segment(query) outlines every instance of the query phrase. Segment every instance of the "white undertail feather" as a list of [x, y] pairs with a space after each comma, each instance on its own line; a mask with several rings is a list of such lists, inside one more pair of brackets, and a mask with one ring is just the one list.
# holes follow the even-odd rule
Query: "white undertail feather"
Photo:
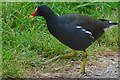
[[104, 28], [104, 31], [108, 30], [112, 28], [116, 27], [116, 25], [112, 25], [107, 28]]
[[[104, 31], [108, 30], [117, 26], [118, 25], [112, 25], [107, 28], [104, 28]], [[113, 24], [111, 23], [113, 22], [109, 21], [110, 24]]]

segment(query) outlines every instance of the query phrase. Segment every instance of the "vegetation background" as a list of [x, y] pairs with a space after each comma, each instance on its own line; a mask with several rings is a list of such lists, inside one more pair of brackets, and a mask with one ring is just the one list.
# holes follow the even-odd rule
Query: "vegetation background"
[[[25, 77], [31, 73], [35, 68], [34, 67], [29, 65], [28, 62], [36, 61], [37, 62], [43, 62], [51, 58], [60, 54], [67, 54], [72, 53], [72, 50], [66, 46], [61, 43], [55, 38], [50, 34], [47, 28], [46, 22], [44, 18], [39, 16], [32, 19], [28, 17], [34, 12], [36, 7], [40, 5], [46, 5], [50, 7], [57, 16], [70, 14], [73, 13], [85, 15], [95, 18], [100, 19], [107, 19], [113, 22], [118, 22], [118, 3], [116, 2], [3, 2], [2, 5], [2, 48], [3, 52], [2, 57], [2, 77], [6, 77], [21, 78]], [[108, 30], [103, 36], [87, 49], [88, 54], [88, 58], [93, 58], [97, 60], [97, 57], [92, 57], [97, 53], [104, 53], [110, 51], [117, 52], [118, 50], [118, 44], [117, 46], [118, 40], [118, 29], [116, 26], [115, 28]], [[73, 59], [70, 60], [82, 60], [82, 51], [78, 51], [78, 56], [80, 56]], [[43, 66], [39, 66], [39, 70], [42, 69]], [[51, 70], [47, 71], [51, 73]]]

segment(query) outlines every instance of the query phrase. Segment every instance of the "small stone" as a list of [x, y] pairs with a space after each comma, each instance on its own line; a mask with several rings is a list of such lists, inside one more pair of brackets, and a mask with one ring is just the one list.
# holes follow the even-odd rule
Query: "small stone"
[[76, 67], [76, 69], [81, 69], [81, 67]]
[[64, 76], [57, 74], [59, 75], [54, 76], [57, 77], [61, 78], [60, 77], [62, 78]]
[[60, 67], [54, 69], [57, 71], [61, 70], [60, 69]]

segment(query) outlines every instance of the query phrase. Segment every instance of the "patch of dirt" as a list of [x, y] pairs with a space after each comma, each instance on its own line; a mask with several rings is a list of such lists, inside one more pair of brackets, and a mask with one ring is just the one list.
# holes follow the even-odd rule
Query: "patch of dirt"
[[[118, 62], [118, 53], [116, 52], [110, 52], [106, 53], [99, 53], [96, 55], [94, 55], [98, 57], [97, 60], [93, 59], [88, 59], [86, 65], [85, 69], [87, 74], [83, 75], [82, 78], [117, 78], [119, 77], [118, 72], [118, 67], [119, 69]], [[40, 67], [34, 67], [36, 68], [35, 71], [34, 71], [26, 78], [78, 78], [78, 77], [80, 74], [82, 63], [83, 62], [79, 60], [77, 61], [70, 61], [72, 60], [67, 61], [63, 60], [62, 63], [58, 63], [60, 64], [52, 68], [51, 65], [52, 64], [46, 65], [44, 66], [42, 71], [39, 70], [41, 70]]]

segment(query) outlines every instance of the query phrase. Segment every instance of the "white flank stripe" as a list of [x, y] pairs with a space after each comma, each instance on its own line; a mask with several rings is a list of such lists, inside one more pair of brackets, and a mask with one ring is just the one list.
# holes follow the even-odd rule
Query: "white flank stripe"
[[89, 34], [91, 35], [93, 34], [89, 31], [87, 31], [84, 29], [81, 30], [84, 31], [84, 32]]
[[91, 35], [90, 37], [93, 39], [95, 38], [93, 37], [91, 32], [86, 30], [81, 27], [83, 26], [76, 26], [77, 29], [82, 29], [82, 31]]
[[77, 26], [75, 27], [79, 29], [82, 28], [82, 31], [84, 31], [84, 32], [90, 34], [91, 35], [93, 34], [89, 31], [86, 31], [84, 28], [83, 30], [82, 26]]
[[76, 26], [76, 28], [83, 28], [80, 26]]
[[95, 38], [93, 36], [89, 36], [93, 39]]
[[92, 35], [92, 33], [88, 31], [85, 32]]

